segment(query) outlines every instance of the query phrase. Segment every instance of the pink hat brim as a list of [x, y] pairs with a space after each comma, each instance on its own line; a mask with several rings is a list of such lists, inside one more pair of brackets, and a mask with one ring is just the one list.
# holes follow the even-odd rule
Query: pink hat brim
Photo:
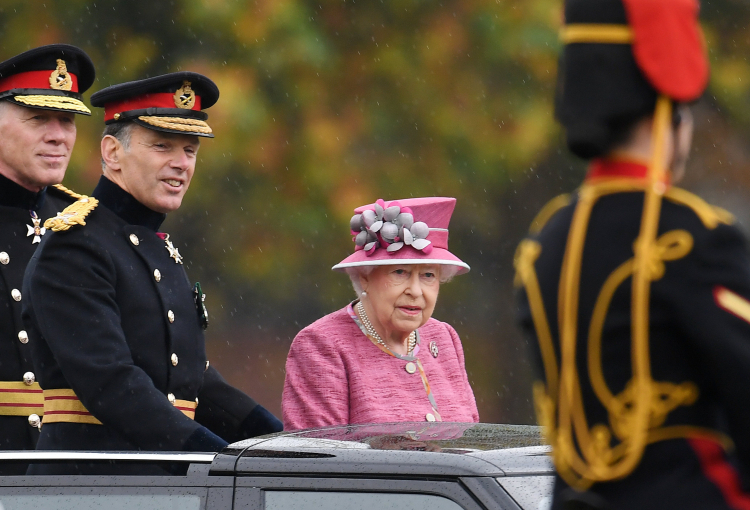
[[337, 264], [332, 267], [332, 270], [341, 271], [351, 267], [377, 266], [386, 265], [413, 264], [436, 264], [452, 266], [456, 271], [456, 275], [467, 273], [471, 268], [464, 262], [447, 250], [440, 248], [434, 248], [429, 255], [425, 255], [424, 253], [409, 246], [404, 246], [398, 251], [391, 253], [387, 253], [384, 248], [378, 248], [373, 255], [368, 256], [365, 250], [358, 250]]

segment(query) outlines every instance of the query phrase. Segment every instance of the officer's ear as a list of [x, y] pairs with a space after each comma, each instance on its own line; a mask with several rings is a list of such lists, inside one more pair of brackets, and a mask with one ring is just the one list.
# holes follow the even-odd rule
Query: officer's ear
[[121, 153], [122, 145], [118, 139], [111, 135], [106, 135], [102, 138], [100, 146], [102, 159], [106, 167], [112, 170], [117, 171], [121, 170], [121, 165], [119, 159], [119, 154]]

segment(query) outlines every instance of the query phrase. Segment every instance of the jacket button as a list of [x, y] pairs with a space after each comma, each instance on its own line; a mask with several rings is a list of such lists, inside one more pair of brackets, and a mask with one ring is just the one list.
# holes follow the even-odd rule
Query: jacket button
[[160, 282], [161, 278], [161, 274], [159, 270], [160, 269], [155, 269], [153, 273], [155, 281], [158, 282]]
[[135, 234], [130, 234], [129, 239], [131, 243], [135, 246], [138, 246], [139, 244], [139, 239], [137, 235]]
[[171, 358], [171, 362], [173, 366], [177, 366], [179, 361], [178, 356], [175, 354], [177, 353], [172, 353]]
[[27, 385], [32, 385], [35, 381], [35, 374], [32, 372], [25, 372], [23, 376], [23, 382]]
[[408, 362], [405, 366], [406, 373], [413, 374], [416, 372], [416, 365], [412, 362]]
[[206, 360], [205, 367], [204, 371], [208, 369], [210, 364], [209, 360]]
[[27, 344], [29, 340], [28, 334], [25, 330], [21, 330], [20, 332], [19, 330], [18, 337], [19, 341], [23, 344]]
[[30, 426], [36, 428], [40, 428], [41, 426], [42, 421], [40, 417], [36, 414], [30, 414], [28, 418], [28, 422]]
[[173, 323], [175, 319], [175, 315], [173, 311], [171, 310], [169, 310], [167, 314], [168, 319], [170, 323]]
[[20, 302], [22, 298], [22, 296], [21, 292], [17, 289], [12, 289], [11, 294], [12, 297], [15, 301]]
[[430, 422], [434, 422], [435, 420], [435, 416], [431, 413], [427, 413], [426, 416], [426, 421]]
[[199, 404], [199, 399], [196, 397], [195, 402], [197, 407]]
[[167, 396], [168, 399], [170, 403], [174, 405], [176, 400], [175, 396], [173, 393], [169, 393]]
[[6, 265], [9, 263], [10, 259], [8, 253], [3, 251], [4, 252], [0, 252], [0, 264]]

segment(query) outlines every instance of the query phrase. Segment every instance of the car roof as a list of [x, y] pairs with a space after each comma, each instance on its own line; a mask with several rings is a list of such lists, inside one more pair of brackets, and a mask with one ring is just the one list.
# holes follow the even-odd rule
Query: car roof
[[285, 432], [241, 441], [231, 445], [217, 456], [211, 466], [211, 472], [216, 474], [233, 472], [241, 475], [286, 474], [324, 474], [414, 477], [421, 476], [491, 476], [551, 474], [552, 468], [548, 456], [548, 447], [543, 445], [538, 426], [497, 424], [404, 422], [397, 423], [338, 426], [311, 430]]

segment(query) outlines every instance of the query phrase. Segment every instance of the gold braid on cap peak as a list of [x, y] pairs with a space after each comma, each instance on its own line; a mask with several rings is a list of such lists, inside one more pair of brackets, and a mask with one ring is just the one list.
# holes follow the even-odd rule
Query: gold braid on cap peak
[[33, 107], [43, 107], [56, 108], [81, 112], [91, 114], [91, 112], [80, 100], [66, 96], [48, 95], [19, 95], [13, 97], [14, 100]]
[[176, 117], [143, 116], [139, 116], [138, 119], [156, 127], [187, 132], [194, 132], [206, 134], [211, 134], [212, 130], [207, 123], [201, 120]]
[[614, 44], [629, 44], [633, 42], [633, 32], [630, 26], [626, 25], [606, 24], [570, 24], [564, 26], [560, 31], [560, 39], [564, 44], [585, 43]]

